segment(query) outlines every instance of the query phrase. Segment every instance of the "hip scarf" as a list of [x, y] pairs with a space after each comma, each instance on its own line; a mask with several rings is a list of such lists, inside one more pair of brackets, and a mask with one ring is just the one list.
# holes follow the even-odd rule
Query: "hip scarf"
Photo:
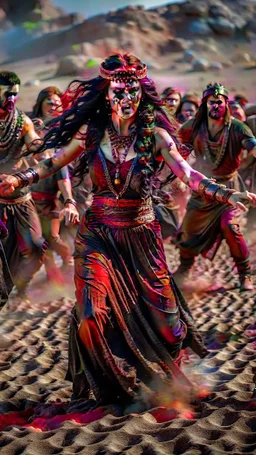
[[94, 196], [92, 204], [86, 213], [86, 221], [88, 225], [97, 225], [102, 224], [113, 227], [128, 228], [148, 224], [155, 220], [155, 216], [151, 198], [145, 200], [137, 199], [132, 200], [130, 199], [124, 199], [116, 200], [116, 198], [112, 198], [101, 196]]

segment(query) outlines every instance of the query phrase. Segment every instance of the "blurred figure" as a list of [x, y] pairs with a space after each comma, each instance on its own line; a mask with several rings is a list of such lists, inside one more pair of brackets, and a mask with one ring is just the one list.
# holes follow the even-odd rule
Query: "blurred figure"
[[[61, 194], [65, 208], [65, 201], [72, 201], [70, 218], [65, 220], [67, 224], [77, 224], [79, 217], [76, 207], [76, 201], [73, 199], [71, 183], [69, 176], [68, 168], [64, 167], [54, 175], [32, 186], [32, 196], [36, 206], [39, 216], [44, 237], [48, 244], [49, 248], [46, 254], [44, 263], [48, 279], [62, 281], [62, 277], [56, 266], [53, 253], [54, 251], [62, 258], [63, 264], [62, 270], [67, 270], [72, 263], [72, 249], [60, 238], [60, 228], [63, 211], [63, 207], [59, 200], [59, 193]], [[40, 91], [33, 109], [31, 116], [36, 130], [41, 137], [44, 137], [49, 128], [48, 126], [51, 121], [59, 116], [63, 111], [61, 98], [62, 94], [58, 87], [54, 86], [49, 86]], [[33, 165], [50, 155], [45, 153], [43, 154], [34, 155], [33, 160]]]
[[41, 119], [46, 126], [51, 120], [52, 120], [62, 114], [63, 109], [62, 108], [62, 103], [61, 99], [62, 93], [57, 86], [49, 86], [42, 90], [39, 93], [31, 115], [31, 119]]
[[247, 97], [243, 94], [236, 94], [234, 97], [234, 101], [238, 102], [242, 108], [244, 108], [248, 102], [248, 101]]
[[244, 110], [240, 104], [236, 101], [230, 101], [229, 104], [231, 115], [235, 118], [243, 122], [247, 121], [246, 120], [246, 115]]
[[[72, 189], [67, 166], [65, 166], [51, 177], [32, 185], [31, 190], [33, 199], [40, 219], [43, 235], [48, 244], [48, 248], [44, 262], [48, 279], [56, 281], [62, 281], [62, 276], [58, 272], [55, 263], [53, 253], [54, 251], [62, 258], [63, 264], [62, 270], [66, 271], [73, 264], [71, 248], [60, 238], [60, 224], [63, 217], [63, 210], [60, 210], [58, 196], [59, 191], [64, 199], [64, 207], [70, 203], [70, 211], [65, 219], [66, 225], [76, 225], [79, 221], [79, 215], [76, 206], [76, 202], [72, 197]], [[35, 156], [35, 163], [53, 156], [49, 153], [43, 153]]]
[[[9, 234], [3, 241], [3, 245], [8, 264], [11, 272], [16, 289], [13, 293], [20, 300], [27, 301], [26, 291], [29, 283], [36, 272], [40, 269], [43, 259], [46, 245], [42, 236], [40, 222], [31, 195], [29, 187], [21, 187], [9, 196], [0, 198], [0, 218], [7, 227]], [[20, 80], [18, 76], [14, 73], [9, 71], [1, 71], [0, 76], [0, 170], [1, 174], [5, 174], [9, 175], [16, 171], [22, 171], [27, 168], [28, 164], [24, 156], [26, 149], [31, 147], [31, 143], [39, 138], [35, 131], [33, 124], [26, 114], [16, 107], [16, 103], [19, 96]], [[33, 182], [39, 181], [32, 169], [31, 173]]]
[[252, 131], [255, 136], [256, 136], [256, 105], [255, 104], [248, 106], [245, 110], [246, 118], [246, 122]]
[[181, 95], [180, 91], [176, 88], [172, 87], [168, 87], [162, 92], [161, 97], [170, 115], [175, 116], [176, 112], [180, 105], [181, 101]]
[[188, 92], [189, 93], [185, 93], [183, 97], [181, 98], [181, 102], [176, 112], [176, 117], [179, 123], [182, 124], [186, 122], [188, 120], [194, 117], [200, 105], [200, 100], [197, 94]]

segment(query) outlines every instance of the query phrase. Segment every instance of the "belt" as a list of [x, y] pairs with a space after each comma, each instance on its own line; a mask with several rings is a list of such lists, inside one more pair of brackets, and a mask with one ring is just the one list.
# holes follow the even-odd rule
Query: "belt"
[[27, 193], [27, 194], [18, 198], [14, 199], [6, 199], [0, 198], [0, 204], [11, 205], [17, 205], [28, 201], [32, 199], [31, 193]]
[[155, 217], [151, 197], [146, 200], [137, 199], [133, 200], [129, 199], [124, 199], [116, 200], [116, 198], [111, 198], [98, 196], [94, 196], [92, 204], [86, 213], [86, 222], [90, 225], [94, 225], [103, 224], [108, 226], [124, 228], [134, 227], [150, 223], [155, 220]]
[[57, 195], [55, 194], [40, 192], [32, 192], [32, 198], [40, 201], [44, 201], [55, 200], [57, 197]]

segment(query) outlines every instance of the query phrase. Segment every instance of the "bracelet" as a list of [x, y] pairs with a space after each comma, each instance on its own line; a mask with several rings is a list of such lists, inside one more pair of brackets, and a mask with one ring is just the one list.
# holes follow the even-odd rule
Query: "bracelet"
[[76, 207], [77, 207], [77, 203], [75, 199], [67, 198], [64, 202], [64, 208], [67, 204], [71, 204], [75, 206]]
[[32, 168], [28, 168], [27, 170], [18, 172], [13, 176], [17, 178], [19, 183], [19, 187], [21, 188], [32, 185], [33, 183], [37, 183], [39, 180], [39, 175], [36, 170]]
[[33, 182], [31, 183], [38, 183], [39, 179], [39, 175], [37, 171], [36, 170], [32, 168], [28, 168], [28, 170], [26, 171], [28, 171], [32, 174], [33, 178]]
[[232, 195], [236, 190], [227, 188], [223, 185], [216, 184], [213, 180], [209, 179], [204, 179], [199, 183], [198, 190], [199, 194], [209, 200], [215, 200], [220, 203], [223, 204], [230, 204], [229, 200]]

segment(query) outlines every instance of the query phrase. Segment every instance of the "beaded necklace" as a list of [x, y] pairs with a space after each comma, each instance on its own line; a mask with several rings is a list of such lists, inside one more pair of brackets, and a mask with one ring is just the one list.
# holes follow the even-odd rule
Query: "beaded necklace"
[[2, 131], [6, 131], [9, 127], [13, 119], [14, 113], [14, 111], [11, 111], [7, 117], [7, 119], [1, 120], [0, 121], [0, 130]]
[[[111, 151], [114, 162], [116, 164], [116, 168], [114, 181], [114, 185], [116, 186], [121, 184], [120, 173], [120, 168], [122, 164], [126, 161], [126, 158], [133, 142], [134, 142], [136, 135], [136, 129], [128, 136], [118, 135], [114, 128], [112, 124], [107, 128], [110, 141]], [[124, 148], [124, 153], [121, 160], [117, 150], [122, 147]]]
[[219, 166], [223, 158], [225, 153], [228, 140], [229, 137], [230, 123], [226, 125], [225, 126], [219, 139], [218, 142], [214, 143], [215, 142], [211, 141], [216, 153], [215, 157], [209, 147], [209, 135], [206, 124], [205, 122], [203, 125], [203, 146], [205, 155], [208, 159], [213, 165], [213, 169], [217, 169]]
[[117, 200], [121, 198], [127, 190], [131, 180], [132, 174], [138, 158], [138, 154], [137, 156], [133, 158], [132, 163], [123, 186], [120, 192], [118, 193], [114, 187], [112, 183], [110, 174], [107, 165], [105, 157], [103, 153], [99, 147], [98, 151], [100, 156], [104, 171], [105, 176], [108, 186], [109, 190], [115, 195]]
[[[20, 135], [22, 131], [24, 123], [25, 118], [23, 113], [15, 108], [15, 110], [11, 117], [10, 115], [11, 121], [8, 117], [6, 124], [4, 135], [0, 138], [0, 163], [2, 164], [8, 161], [13, 152], [13, 147], [18, 140], [20, 139]], [[7, 155], [2, 159], [1, 156], [7, 151]]]

